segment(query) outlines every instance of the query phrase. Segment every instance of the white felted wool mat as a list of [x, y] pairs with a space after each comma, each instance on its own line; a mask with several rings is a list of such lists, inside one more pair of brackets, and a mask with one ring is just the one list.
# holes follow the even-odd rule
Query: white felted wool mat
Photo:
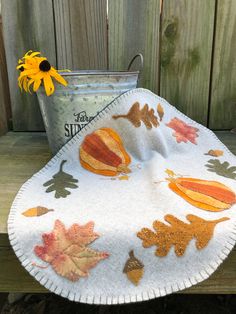
[[146, 89], [135, 89], [122, 95], [110, 104], [58, 152], [47, 165], [23, 185], [16, 197], [9, 214], [8, 227], [10, 242], [21, 263], [33, 277], [50, 291], [74, 301], [98, 304], [128, 303], [150, 299], [172, 293], [189, 287], [208, 278], [224, 260], [233, 248], [236, 238], [236, 158], [216, 137], [212, 132], [187, 117], [178, 111], [166, 101]]

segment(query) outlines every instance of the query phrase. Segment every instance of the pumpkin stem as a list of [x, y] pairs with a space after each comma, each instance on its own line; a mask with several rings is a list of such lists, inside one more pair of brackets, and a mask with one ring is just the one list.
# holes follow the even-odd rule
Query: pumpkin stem
[[123, 173], [130, 173], [131, 171], [126, 164], [121, 164], [117, 167], [117, 171]]
[[[163, 180], [160, 180], [159, 181], [155, 181], [152, 183], [156, 184], [159, 184], [167, 181]], [[168, 180], [168, 178], [165, 179]]]
[[170, 177], [164, 179], [168, 180], [167, 181], [171, 182], [175, 182], [176, 180], [176, 178], [168, 176]]

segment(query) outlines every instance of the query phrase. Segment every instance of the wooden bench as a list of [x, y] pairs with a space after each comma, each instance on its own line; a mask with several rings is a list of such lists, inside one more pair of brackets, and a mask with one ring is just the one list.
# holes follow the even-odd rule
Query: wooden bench
[[[0, 138], [0, 292], [46, 292], [46, 289], [39, 284], [34, 278], [30, 276], [20, 264], [13, 251], [8, 241], [7, 228], [7, 220], [10, 207], [13, 200], [20, 186], [37, 171], [46, 164], [50, 158], [50, 154], [45, 133], [38, 133], [10, 132]], [[236, 293], [236, 250], [235, 248], [227, 259], [211, 277], [207, 280], [182, 292], [185, 293], [231, 294]], [[236, 153], [236, 135], [226, 131], [220, 131], [215, 133], [235, 155]]]

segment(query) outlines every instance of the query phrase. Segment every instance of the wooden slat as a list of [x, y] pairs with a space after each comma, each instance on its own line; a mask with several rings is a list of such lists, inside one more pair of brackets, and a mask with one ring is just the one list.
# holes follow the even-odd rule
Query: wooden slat
[[0, 67], [0, 136], [4, 134], [8, 131], [8, 127], [6, 111], [5, 105], [4, 92], [3, 80], [4, 80], [1, 69]]
[[[140, 52], [144, 55], [144, 67], [141, 78], [141, 86], [151, 89], [154, 92], [158, 93], [158, 83], [159, 79], [158, 75], [159, 69], [159, 33], [160, 11], [160, 2], [155, 0], [118, 0], [108, 0], [108, 25], [109, 29], [108, 36], [109, 65], [109, 69], [114, 70], [126, 70], [129, 63], [133, 56]], [[136, 69], [138, 69], [138, 65], [136, 65]]]
[[175, 105], [178, 109], [199, 122], [206, 125], [207, 121], [210, 75], [213, 37], [214, 16], [215, 8], [215, 0], [177, 0], [163, 0], [161, 47], [161, 58], [160, 95], [167, 99], [171, 104]]
[[4, 38], [8, 71], [10, 91], [11, 91], [11, 100], [13, 116], [13, 124], [14, 130], [42, 130], [44, 129], [36, 95], [30, 95], [25, 93], [21, 93], [17, 85], [17, 78], [18, 74], [15, 68], [17, 64], [19, 57], [23, 56], [25, 52], [31, 49], [37, 51], [39, 51], [46, 56], [52, 64], [56, 64], [53, 13], [52, 0], [43, 1], [33, 0], [2, 0], [2, 11]]
[[21, 265], [9, 244], [6, 246], [0, 246], [0, 265], [1, 269], [0, 276], [0, 292], [27, 292], [31, 293], [36, 292], [47, 292], [47, 290], [40, 285]]
[[58, 66], [58, 68], [81, 69], [107, 69], [107, 31], [106, 0], [70, 0], [66, 1], [62, 0], [54, 0], [55, 24], [56, 34]]
[[0, 210], [0, 236], [7, 233], [7, 218], [11, 205], [16, 194], [22, 184], [45, 165], [50, 158], [48, 143], [45, 133], [32, 133], [28, 132], [24, 133], [10, 132], [7, 135], [0, 137]]
[[8, 130], [10, 122], [11, 115], [10, 98], [8, 83], [8, 78], [6, 64], [4, 45], [3, 41], [2, 28], [2, 19], [0, 14], [0, 135], [1, 135], [5, 134]]
[[210, 122], [210, 128], [215, 129], [228, 129], [236, 127], [236, 49], [236, 0], [221, 0], [217, 2], [216, 31], [215, 35], [214, 56], [212, 79]]

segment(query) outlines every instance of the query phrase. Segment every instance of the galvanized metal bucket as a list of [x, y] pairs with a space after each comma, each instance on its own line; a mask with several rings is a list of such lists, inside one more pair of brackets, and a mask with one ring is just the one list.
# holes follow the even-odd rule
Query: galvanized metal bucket
[[49, 97], [45, 96], [45, 92], [42, 87], [37, 93], [40, 106], [50, 147], [53, 155], [70, 139], [79, 131], [113, 100], [120, 95], [128, 90], [136, 88], [140, 71], [130, 71], [131, 65], [136, 58], [140, 57], [142, 68], [143, 62], [143, 58], [141, 54], [137, 54], [131, 61], [127, 71], [121, 71], [117, 72], [109, 71], [85, 71], [69, 72], [59, 73], [69, 82], [66, 87], [58, 84], [54, 93]]

